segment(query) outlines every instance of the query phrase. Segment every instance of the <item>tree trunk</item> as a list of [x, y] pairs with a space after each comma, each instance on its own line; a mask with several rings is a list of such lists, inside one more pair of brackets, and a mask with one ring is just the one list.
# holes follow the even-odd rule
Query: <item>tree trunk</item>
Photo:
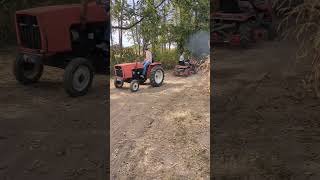
[[111, 29], [110, 33], [111, 31], [110, 36], [110, 44], [111, 46], [110, 47], [114, 46], [113, 45], [113, 39], [112, 32], [112, 28], [110, 27]]
[[[141, 51], [140, 47], [141, 45], [139, 33], [138, 28], [139, 25], [136, 25], [135, 30], [136, 40], [138, 48], [138, 53], [136, 53], [140, 56], [141, 55]], [[133, 9], [136, 9], [136, 4], [135, 0], [132, 0], [133, 5]], [[137, 17], [135, 15], [135, 21], [137, 21]], [[134, 37], [133, 39], [135, 39]]]
[[[123, 50], [123, 31], [121, 28], [119, 31], [119, 41], [120, 53], [120, 57], [122, 60]], [[120, 25], [122, 28], [123, 24], [123, 14], [124, 2], [126, 1], [122, 0], [121, 1], [121, 6], [120, 17], [119, 21], [120, 19]]]

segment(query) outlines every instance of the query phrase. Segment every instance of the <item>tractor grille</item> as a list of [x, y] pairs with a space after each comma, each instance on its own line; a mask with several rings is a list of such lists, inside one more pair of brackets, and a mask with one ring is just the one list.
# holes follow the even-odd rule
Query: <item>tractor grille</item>
[[19, 16], [17, 17], [18, 29], [20, 37], [21, 45], [26, 48], [35, 49], [40, 49], [41, 47], [41, 37], [39, 28], [38, 24], [37, 19], [35, 16], [31, 16], [23, 15], [24, 16]]
[[116, 67], [115, 70], [115, 75], [118, 77], [123, 77], [123, 75], [122, 68], [120, 67]]

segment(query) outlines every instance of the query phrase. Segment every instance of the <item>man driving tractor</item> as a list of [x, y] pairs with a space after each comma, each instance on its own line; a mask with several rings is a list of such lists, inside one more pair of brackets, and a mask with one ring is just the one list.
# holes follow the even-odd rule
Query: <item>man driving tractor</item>
[[142, 76], [145, 77], [146, 77], [146, 74], [148, 66], [152, 63], [152, 53], [149, 49], [149, 47], [145, 47], [145, 58], [143, 63], [144, 69], [143, 67], [143, 72]]
[[184, 59], [185, 52], [182, 52], [182, 53], [179, 58], [179, 65], [183, 65], [181, 66], [185, 65], [185, 57]]

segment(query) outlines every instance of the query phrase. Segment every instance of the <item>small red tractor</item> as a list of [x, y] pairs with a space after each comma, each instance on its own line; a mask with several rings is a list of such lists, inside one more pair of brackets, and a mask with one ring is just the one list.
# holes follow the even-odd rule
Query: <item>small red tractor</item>
[[189, 76], [193, 74], [196, 74], [198, 71], [198, 65], [195, 60], [187, 60], [182, 64], [176, 65], [174, 71], [174, 75], [179, 76]]
[[244, 48], [248, 47], [250, 43], [257, 41], [261, 39], [272, 39], [274, 36], [273, 17], [271, 1], [270, 3], [269, 0], [220, 0], [218, 6], [218, 10], [212, 14], [213, 23], [213, 27], [211, 30], [211, 37], [214, 44], [225, 43], [238, 46], [239, 45]]
[[153, 62], [148, 66], [146, 76], [142, 76], [143, 72], [143, 64], [139, 62], [133, 62], [135, 63], [130, 63], [118, 64], [114, 66], [114, 86], [117, 88], [122, 88], [124, 84], [124, 82], [130, 83], [130, 88], [132, 92], [137, 92], [139, 89], [139, 85], [145, 83], [148, 78], [150, 81], [151, 86], [156, 87], [160, 87], [163, 83], [165, 74], [163, 69], [161, 63], [157, 62]]
[[17, 80], [24, 85], [28, 85], [37, 82], [43, 73], [43, 69], [44, 65], [65, 69], [64, 78], [64, 87], [66, 92], [71, 96], [81, 96], [86, 94], [91, 86], [94, 74], [107, 74], [109, 65], [108, 55], [109, 51], [108, 32], [109, 28], [108, 21], [108, 15], [109, 7], [108, 0], [91, 2], [88, 0], [86, 4], [78, 4], [47, 6], [17, 11], [15, 18], [17, 40], [19, 48], [19, 53], [14, 64], [14, 74]]

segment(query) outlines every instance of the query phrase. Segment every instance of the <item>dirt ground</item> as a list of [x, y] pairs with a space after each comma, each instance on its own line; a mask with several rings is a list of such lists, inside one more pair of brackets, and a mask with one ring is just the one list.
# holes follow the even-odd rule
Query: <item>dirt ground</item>
[[88, 95], [80, 98], [71, 98], [66, 95], [62, 86], [62, 81], [63, 71], [53, 68], [45, 67], [44, 74], [39, 83], [26, 87], [21, 85], [16, 82], [11, 72], [12, 68], [12, 64], [15, 58], [15, 49], [0, 49], [0, 180], [22, 180], [31, 179], [62, 180], [66, 179], [71, 180], [91, 180], [101, 179], [106, 176], [107, 140], [106, 126], [109, 114], [108, 108], [106, 107], [107, 99], [106, 95], [107, 91], [107, 77], [101, 76], [96, 76], [93, 86]]
[[131, 93], [128, 83], [123, 89], [117, 89], [112, 86], [110, 90], [111, 122], [111, 179], [209, 179], [209, 164], [210, 158], [209, 147], [210, 97], [209, 92], [204, 90], [204, 83], [200, 74], [188, 77], [176, 77], [172, 75], [172, 71], [166, 71], [165, 80], [163, 86], [157, 88], [153, 88], [148, 85], [141, 86], [137, 93]]
[[296, 60], [297, 43], [290, 41], [275, 41], [260, 43], [247, 50], [231, 49], [220, 47], [214, 50], [213, 76], [212, 91], [213, 89], [212, 106], [213, 134], [212, 139], [214, 143], [211, 148], [213, 152], [212, 171], [216, 180], [241, 179], [253, 179], [295, 180], [320, 179], [320, 120], [320, 100], [316, 98], [307, 82], [307, 75], [310, 69], [311, 58]]

